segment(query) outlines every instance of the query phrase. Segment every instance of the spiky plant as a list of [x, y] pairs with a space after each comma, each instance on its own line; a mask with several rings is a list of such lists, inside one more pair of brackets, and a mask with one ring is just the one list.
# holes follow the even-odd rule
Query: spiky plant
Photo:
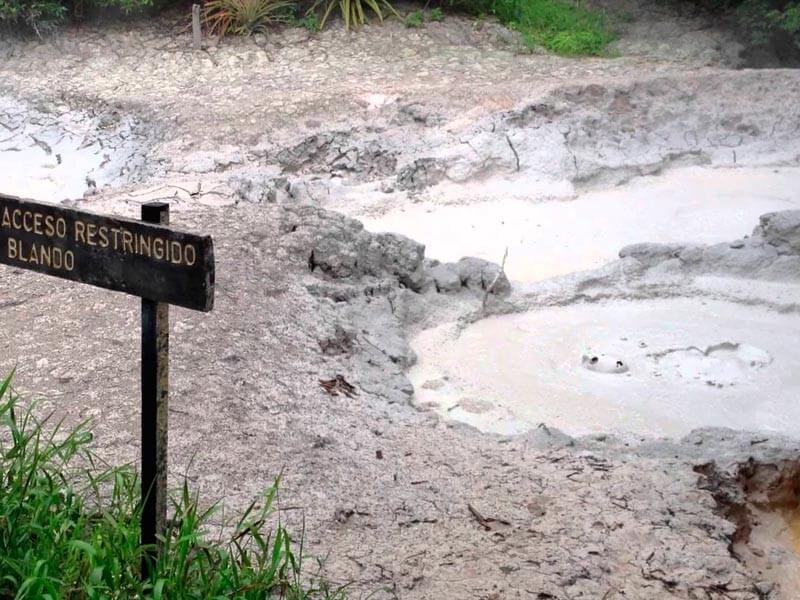
[[319, 25], [322, 29], [333, 11], [338, 8], [342, 16], [346, 29], [363, 25], [367, 20], [367, 12], [371, 11], [381, 22], [388, 13], [401, 17], [389, 0], [316, 0], [308, 12], [312, 14], [324, 6], [323, 15]]
[[290, 10], [294, 3], [292, 0], [210, 0], [204, 5], [203, 20], [209, 34], [222, 37], [229, 33], [237, 35], [250, 35], [256, 33], [264, 32], [270, 24], [286, 21], [291, 14]]

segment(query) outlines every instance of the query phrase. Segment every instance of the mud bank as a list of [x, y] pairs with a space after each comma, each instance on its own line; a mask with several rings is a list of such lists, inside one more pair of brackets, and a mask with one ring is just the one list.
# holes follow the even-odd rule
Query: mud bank
[[[333, 583], [352, 583], [353, 593], [388, 599], [707, 598], [787, 600], [787, 584], [730, 548], [740, 526], [721, 498], [750, 457], [767, 467], [797, 458], [797, 442], [772, 432], [796, 433], [786, 398], [795, 386], [793, 337], [799, 278], [796, 215], [770, 216], [745, 238], [759, 214], [796, 207], [800, 78], [795, 71], [727, 71], [726, 39], [688, 19], [672, 19], [679, 43], [656, 48], [635, 37], [619, 43], [624, 55], [614, 59], [575, 60], [510, 52], [497, 28], [474, 29], [468, 21], [453, 19], [418, 32], [393, 22], [351, 35], [336, 27], [314, 37], [298, 30], [220, 44], [192, 54], [182, 25], [65, 34], [59, 44], [0, 43], [0, 89], [35, 107], [58, 98], [94, 130], [107, 107], [146, 123], [151, 135], [143, 169], [130, 181], [120, 168], [108, 171], [110, 186], [86, 197], [80, 180], [103, 152], [93, 148], [67, 192], [84, 208], [134, 217], [148, 199], [170, 200], [174, 225], [215, 236], [218, 280], [215, 311], [205, 316], [176, 309], [172, 312], [171, 486], [186, 476], [209, 496], [240, 510], [283, 470], [283, 522], [308, 532], [307, 548]], [[9, 270], [0, 281], [0, 371], [18, 367], [17, 386], [71, 422], [94, 418], [99, 453], [113, 463], [133, 461], [138, 451], [138, 303], [133, 299]], [[432, 359], [416, 342], [440, 327], [462, 331], [438, 353], [458, 352], [482, 385], [498, 380], [566, 399], [560, 415], [555, 400], [535, 415], [513, 414], [514, 436], [480, 432], [468, 420], [501, 410], [493, 389], [462, 396], [439, 374], [410, 382]], [[681, 440], [653, 440], [654, 435], [679, 436], [697, 424], [744, 426], [745, 413], [765, 432], [697, 429]], [[666, 410], [653, 391], [685, 390], [678, 410]], [[460, 405], [427, 406], [421, 395], [448, 392]], [[580, 403], [596, 424], [585, 431], [571, 425]], [[603, 393], [585, 403], [572, 386], [577, 379]], [[352, 397], [320, 385], [340, 378], [356, 389]], [[508, 245], [510, 282], [496, 265]], [[530, 356], [518, 350], [532, 339], [543, 346]], [[488, 220], [499, 209], [510, 214], [506, 223]], [[508, 404], [518, 411], [519, 390], [511, 389]], [[712, 39], [708, 53], [690, 49]], [[763, 552], [773, 568], [786, 563]], [[563, 417], [567, 434], [550, 425]], [[125, 154], [128, 139], [111, 145]]]
[[[373, 231], [393, 231], [424, 242], [429, 258], [452, 261], [468, 255], [499, 262], [508, 248], [506, 273], [516, 284], [535, 281], [599, 267], [614, 260], [623, 246], [644, 240], [662, 243], [690, 242], [704, 244], [716, 243], [746, 235], [758, 217], [766, 212], [800, 207], [800, 195], [797, 191], [800, 174], [799, 168], [763, 168], [717, 169], [687, 167], [670, 170], [663, 175], [642, 177], [613, 188], [584, 193], [574, 198], [549, 201], [537, 199], [533, 188], [530, 198], [500, 198], [487, 202], [447, 205], [426, 201], [398, 207], [379, 217], [363, 217], [364, 226]], [[518, 194], [526, 188], [518, 186]]]
[[112, 110], [96, 110], [91, 113], [73, 110], [66, 104], [52, 105], [46, 113], [11, 98], [0, 96], [0, 190], [7, 194], [28, 197], [51, 202], [74, 201], [95, 193], [104, 186], [130, 184], [142, 177], [147, 147], [145, 129], [136, 119]]

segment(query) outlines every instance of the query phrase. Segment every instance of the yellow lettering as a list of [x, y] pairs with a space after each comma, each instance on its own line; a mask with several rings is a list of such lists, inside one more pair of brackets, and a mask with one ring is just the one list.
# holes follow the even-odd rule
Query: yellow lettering
[[59, 218], [56, 222], [56, 234], [62, 239], [66, 237], [67, 233], [67, 226], [66, 222], [63, 218]]
[[91, 246], [95, 246], [97, 244], [94, 240], [97, 234], [97, 226], [93, 224], [89, 223], [86, 227], [87, 233], [87, 244]]
[[107, 230], [108, 230], [106, 226], [101, 226], [98, 230], [100, 241], [99, 245], [104, 248], [108, 247], [109, 243], [107, 234]]
[[53, 237], [55, 233], [54, 220], [54, 216], [45, 216], [45, 234], [49, 237]]
[[39, 258], [40, 264], [45, 265], [49, 267], [51, 266], [51, 247], [43, 245], [40, 247]]
[[139, 237], [139, 252], [141, 255], [151, 257], [151, 238], [148, 236], [140, 234]]
[[133, 239], [133, 235], [127, 230], [123, 230], [122, 235], [123, 233], [123, 251], [126, 252], [132, 253], [134, 252], [132, 243]]
[[17, 243], [14, 238], [8, 238], [8, 248], [7, 255], [9, 259], [16, 259], [18, 256]]
[[34, 218], [34, 224], [33, 228], [34, 232], [38, 235], [43, 235], [42, 226], [42, 221], [43, 215], [40, 213], [35, 213]]
[[172, 241], [170, 244], [171, 248], [171, 255], [172, 253], [171, 262], [174, 264], [181, 264], [182, 260], [182, 247], [180, 243], [176, 241]]
[[66, 251], [64, 255], [64, 263], [66, 270], [71, 271], [74, 269], [74, 254], [70, 251]]
[[37, 251], [36, 244], [32, 244], [30, 252], [28, 256], [28, 261], [34, 264], [39, 264]]
[[155, 238], [152, 243], [153, 249], [153, 256], [157, 259], [161, 260], [164, 256], [164, 241], [160, 238]]
[[52, 259], [53, 257], [52, 264], [53, 268], [60, 269], [63, 267], [63, 255], [61, 249], [57, 248], [53, 248], [52, 253]]
[[193, 245], [187, 244], [184, 249], [184, 254], [185, 262], [187, 266], [193, 266], [196, 261], [196, 251]]
[[21, 219], [22, 211], [19, 209], [15, 209], [12, 213], [12, 222], [14, 229], [22, 229], [22, 223]]
[[112, 228], [111, 230], [113, 234], [113, 249], [116, 250], [118, 249], [118, 238], [120, 233], [120, 229], [116, 228]]
[[8, 207], [4, 207], [3, 215], [2, 220], [2, 226], [5, 227], [11, 228], [11, 220], [9, 212]]
[[30, 232], [33, 230], [33, 226], [29, 224], [29, 220], [32, 221], [33, 219], [33, 215], [30, 211], [26, 211], [23, 216], [23, 226], [26, 232]]
[[80, 221], [75, 221], [74, 225], [75, 231], [75, 241], [77, 242], [82, 241], [85, 245], [86, 241], [86, 237], [85, 232], [86, 227], [84, 223]]

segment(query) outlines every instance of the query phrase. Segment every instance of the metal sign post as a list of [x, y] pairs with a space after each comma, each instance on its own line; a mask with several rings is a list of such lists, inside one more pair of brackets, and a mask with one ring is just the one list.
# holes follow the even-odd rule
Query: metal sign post
[[142, 206], [141, 221], [114, 218], [40, 203], [0, 194], [0, 263], [62, 278], [139, 296], [142, 300], [141, 383], [141, 483], [142, 489], [141, 544], [150, 550], [142, 558], [142, 579], [148, 579], [157, 556], [158, 536], [166, 531], [169, 358], [169, 304], [206, 312], [213, 308], [215, 270], [212, 238], [169, 229], [169, 206], [163, 203], [151, 203]]
[[[157, 548], [157, 535], [163, 535], [166, 529], [167, 489], [167, 480], [169, 357], [169, 305], [142, 298], [141, 396], [141, 494], [142, 499], [141, 530], [141, 545]], [[152, 203], [141, 207], [142, 221], [169, 226], [169, 205], [162, 203]], [[156, 552], [151, 552], [142, 556], [142, 579], [149, 578], [151, 560], [157, 559]]]

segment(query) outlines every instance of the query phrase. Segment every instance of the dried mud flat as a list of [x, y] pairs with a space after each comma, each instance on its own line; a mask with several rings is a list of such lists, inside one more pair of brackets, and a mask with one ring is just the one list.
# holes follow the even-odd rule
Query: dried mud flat
[[[362, 215], [413, 201], [470, 202], [494, 186], [568, 197], [579, 189], [606, 186], [681, 165], [796, 167], [800, 153], [800, 75], [789, 70], [732, 71], [734, 41], [699, 22], [672, 18], [658, 26], [675, 34], [672, 48], [645, 44], [634, 28], [619, 42], [619, 58], [573, 60], [514, 52], [514, 37], [498, 27], [452, 18], [417, 32], [392, 22], [349, 35], [336, 28], [316, 36], [292, 29], [263, 39], [231, 40], [193, 55], [179, 26], [170, 23], [65, 33], [44, 43], [7, 40], [0, 44], [0, 122], [16, 127], [9, 117], [22, 104], [45, 120], [89, 122], [112, 131], [110, 183], [68, 203], [96, 211], [133, 215], [146, 199], [170, 199], [174, 225], [213, 234], [216, 244], [218, 282], [215, 312], [203, 316], [174, 308], [172, 315], [171, 482], [185, 477], [235, 511], [244, 506], [283, 469], [282, 516], [298, 529], [305, 517], [308, 549], [335, 583], [351, 582], [355, 597], [460, 599], [546, 598], [793, 598], [780, 571], [794, 559], [790, 549], [758, 547], [758, 511], [796, 511], [798, 441], [771, 434], [702, 429], [678, 441], [595, 435], [573, 439], [545, 425], [511, 438], [483, 433], [416, 405], [406, 373], [415, 360], [408, 336], [440, 321], [474, 321], [485, 301], [489, 313], [515, 312], [541, 306], [663, 295], [730, 297], [796, 313], [797, 292], [772, 293], [771, 282], [797, 277], [797, 220], [766, 221], [763, 236], [732, 244], [743, 258], [696, 247], [635, 247], [610, 266], [515, 293], [497, 273], [497, 266], [476, 259], [441, 265], [424, 259], [424, 246], [398, 235], [367, 233], [357, 221], [327, 209]], [[138, 302], [130, 298], [4, 269], [0, 287], [0, 369], [18, 368], [16, 385], [71, 421], [95, 418], [98, 450], [110, 461], [133, 461], [137, 452]], [[708, 277], [719, 274], [754, 277], [745, 294]], [[352, 396], [345, 385], [320, 386], [340, 375], [357, 389]]]

